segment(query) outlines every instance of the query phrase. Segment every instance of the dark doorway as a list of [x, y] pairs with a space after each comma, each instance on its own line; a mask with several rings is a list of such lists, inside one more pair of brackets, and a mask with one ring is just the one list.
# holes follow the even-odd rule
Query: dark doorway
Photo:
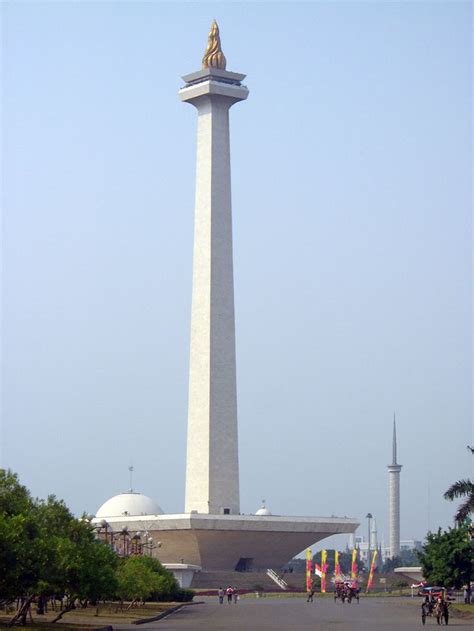
[[235, 571], [243, 572], [252, 570], [251, 569], [253, 564], [253, 558], [240, 558], [238, 562], [235, 567]]

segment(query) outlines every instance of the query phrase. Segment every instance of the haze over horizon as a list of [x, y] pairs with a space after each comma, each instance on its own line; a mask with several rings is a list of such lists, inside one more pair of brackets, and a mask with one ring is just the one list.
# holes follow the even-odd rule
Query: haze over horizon
[[474, 444], [472, 418], [472, 153], [471, 140], [472, 36], [471, 3], [136, 3], [2, 3], [3, 136], [2, 341], [1, 466], [12, 468], [36, 496], [58, 495], [78, 514], [95, 511], [105, 500], [129, 487], [129, 464], [134, 464], [134, 487], [153, 498], [169, 513], [183, 511], [185, 462], [196, 134], [196, 112], [177, 98], [182, 76], [199, 68], [212, 18], [218, 19], [228, 70], [245, 73], [250, 98], [231, 110], [231, 131], [241, 506], [243, 513], [255, 512], [263, 497], [274, 514], [358, 516], [364, 534], [369, 510], [388, 544], [388, 479], [394, 411], [397, 415], [398, 459], [401, 465], [401, 539], [423, 539], [428, 529], [451, 526], [456, 506], [441, 497], [452, 481], [471, 476], [473, 459], [465, 445]]

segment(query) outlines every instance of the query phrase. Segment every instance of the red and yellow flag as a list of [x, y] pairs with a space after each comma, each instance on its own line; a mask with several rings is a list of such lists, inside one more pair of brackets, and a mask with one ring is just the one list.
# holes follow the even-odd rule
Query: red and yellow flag
[[373, 576], [376, 564], [376, 561], [378, 552], [376, 549], [373, 553], [369, 574], [367, 585], [367, 592], [369, 591], [372, 585], [373, 581]]
[[351, 574], [351, 579], [356, 579], [357, 577], [358, 572], [357, 561], [357, 550], [355, 547], [352, 552]]
[[328, 567], [327, 560], [327, 552], [326, 550], [322, 550], [321, 555], [321, 593], [325, 593], [326, 591], [326, 575]]
[[340, 577], [341, 575], [341, 571], [340, 562], [339, 558], [340, 554], [336, 549], [335, 554], [335, 575], [336, 579]]
[[312, 587], [312, 552], [311, 548], [308, 548], [306, 552], [306, 587], [307, 591], [311, 591]]

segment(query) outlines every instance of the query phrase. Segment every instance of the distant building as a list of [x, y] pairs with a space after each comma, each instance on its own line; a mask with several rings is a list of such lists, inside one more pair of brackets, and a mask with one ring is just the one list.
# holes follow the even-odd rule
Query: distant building
[[[348, 542], [348, 549], [351, 550], [355, 547], [358, 548], [361, 560], [365, 563], [367, 562], [368, 548], [367, 539], [361, 535], [350, 535]], [[372, 530], [371, 535], [371, 544], [370, 549], [372, 554], [375, 543], [382, 561], [383, 562], [391, 558], [390, 547], [385, 545], [383, 539], [380, 546], [377, 546], [377, 533]], [[400, 552], [407, 551], [422, 550], [422, 542], [418, 540], [410, 539], [408, 540], [400, 540]]]
[[418, 540], [401, 540], [400, 543], [400, 550], [402, 551], [407, 550], [405, 551], [414, 550], [421, 550], [422, 548], [422, 542]]
[[[360, 557], [359, 555], [360, 560], [366, 563], [368, 555], [368, 544], [366, 539], [361, 535], [351, 535], [349, 538], [348, 547], [349, 549], [358, 548]], [[370, 551], [373, 551], [372, 546]]]

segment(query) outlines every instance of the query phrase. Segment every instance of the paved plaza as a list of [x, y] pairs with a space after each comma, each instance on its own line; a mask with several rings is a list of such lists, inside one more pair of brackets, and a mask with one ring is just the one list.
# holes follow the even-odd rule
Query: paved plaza
[[[360, 603], [347, 604], [335, 603], [329, 598], [316, 598], [312, 604], [306, 602], [305, 598], [279, 598], [268, 597], [259, 599], [253, 598], [243, 598], [236, 604], [218, 604], [216, 599], [204, 598], [205, 604], [189, 606], [158, 622], [146, 624], [142, 628], [164, 631], [185, 631], [189, 630], [218, 631], [273, 631], [283, 629], [290, 631], [308, 630], [315, 631], [357, 631], [374, 630], [393, 631], [402, 629], [408, 631], [422, 628], [420, 613], [420, 601], [400, 598], [361, 598]], [[472, 620], [450, 617], [449, 626], [455, 627], [472, 628]], [[435, 619], [428, 619], [425, 628], [439, 628]]]

